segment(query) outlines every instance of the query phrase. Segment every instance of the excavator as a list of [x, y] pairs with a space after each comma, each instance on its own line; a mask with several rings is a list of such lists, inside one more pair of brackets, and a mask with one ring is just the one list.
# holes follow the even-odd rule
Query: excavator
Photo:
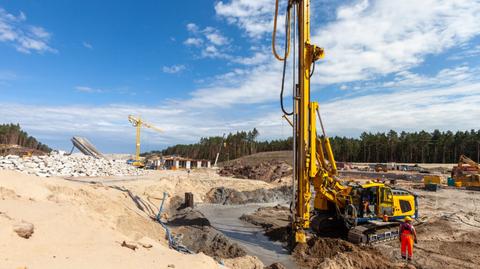
[[[285, 46], [283, 55], [277, 53], [276, 44], [277, 19], [279, 12], [279, 0], [275, 1], [274, 27], [272, 37], [272, 50], [275, 58], [283, 62], [283, 66], [280, 102], [284, 116], [293, 128], [293, 182], [292, 221], [291, 226], [293, 243], [305, 243], [310, 236], [320, 233], [322, 228], [321, 224], [326, 216], [342, 221], [348, 231], [348, 240], [355, 243], [364, 244], [370, 244], [398, 237], [398, 222], [408, 216], [418, 218], [418, 204], [416, 195], [409, 191], [372, 180], [364, 183], [340, 181], [331, 144], [324, 127], [320, 113], [318, 101], [311, 101], [310, 81], [313, 76], [316, 62], [324, 57], [324, 49], [311, 43], [310, 36], [310, 0], [287, 0], [285, 15]], [[291, 47], [293, 48], [292, 59], [293, 84], [292, 91], [293, 107], [292, 111], [287, 112], [283, 104], [285, 83], [285, 75]], [[317, 119], [321, 127], [317, 129]]]
[[451, 176], [458, 185], [466, 187], [467, 189], [476, 190], [480, 190], [480, 165], [471, 159], [464, 155], [461, 155], [458, 162], [457, 166], [453, 167], [452, 171]]

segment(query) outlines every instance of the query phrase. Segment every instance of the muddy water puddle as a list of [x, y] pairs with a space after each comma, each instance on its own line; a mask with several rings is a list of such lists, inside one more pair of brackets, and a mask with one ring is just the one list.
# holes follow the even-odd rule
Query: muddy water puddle
[[201, 211], [205, 216], [210, 221], [211, 225], [242, 246], [246, 250], [249, 255], [256, 256], [267, 266], [276, 262], [282, 263], [287, 268], [298, 268], [291, 257], [288, 251], [283, 247], [281, 243], [270, 241], [264, 234], [263, 228], [246, 222], [239, 219], [243, 214], [250, 214], [261, 207], [276, 205], [278, 203], [264, 203], [260, 204], [234, 205], [201, 204], [196, 207]]

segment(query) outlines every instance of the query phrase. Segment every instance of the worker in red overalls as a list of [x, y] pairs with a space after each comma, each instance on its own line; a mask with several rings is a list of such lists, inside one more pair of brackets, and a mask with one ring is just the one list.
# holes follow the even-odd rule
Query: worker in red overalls
[[[403, 223], [401, 223], [399, 232], [400, 236], [399, 238], [401, 242], [401, 255], [403, 259], [409, 258], [407, 260], [411, 260], [413, 256], [413, 246], [414, 242], [417, 243], [417, 238], [415, 229], [412, 224], [412, 218], [408, 216], [406, 216]], [[407, 250], [408, 252], [408, 257], [407, 254]]]

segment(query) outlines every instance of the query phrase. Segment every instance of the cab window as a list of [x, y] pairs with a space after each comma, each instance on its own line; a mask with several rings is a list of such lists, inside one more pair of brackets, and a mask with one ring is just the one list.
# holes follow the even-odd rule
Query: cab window
[[412, 210], [411, 204], [406, 200], [399, 200], [400, 204], [400, 208], [402, 212], [403, 213], [408, 212]]

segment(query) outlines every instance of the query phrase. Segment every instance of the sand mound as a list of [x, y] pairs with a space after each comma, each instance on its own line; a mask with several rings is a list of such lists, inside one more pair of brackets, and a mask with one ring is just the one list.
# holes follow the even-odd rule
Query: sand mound
[[228, 259], [224, 260], [224, 265], [230, 268], [235, 269], [263, 269], [264, 267], [263, 263], [256, 257], [251, 256], [247, 255], [248, 256], [244, 256], [236, 258]]
[[[177, 268], [219, 268], [218, 262], [203, 254], [185, 255], [168, 248], [165, 238], [165, 232], [159, 224], [152, 220], [147, 201], [135, 194], [111, 187], [71, 182], [56, 178], [42, 179], [12, 171], [0, 171], [0, 226], [9, 228], [0, 229], [0, 251], [6, 258], [1, 260], [2, 268], [122, 268], [166, 268], [170, 263]], [[34, 225], [34, 233], [27, 239], [21, 238], [17, 233], [17, 223], [23, 220]], [[138, 247], [134, 250], [121, 246], [124, 241]]]

